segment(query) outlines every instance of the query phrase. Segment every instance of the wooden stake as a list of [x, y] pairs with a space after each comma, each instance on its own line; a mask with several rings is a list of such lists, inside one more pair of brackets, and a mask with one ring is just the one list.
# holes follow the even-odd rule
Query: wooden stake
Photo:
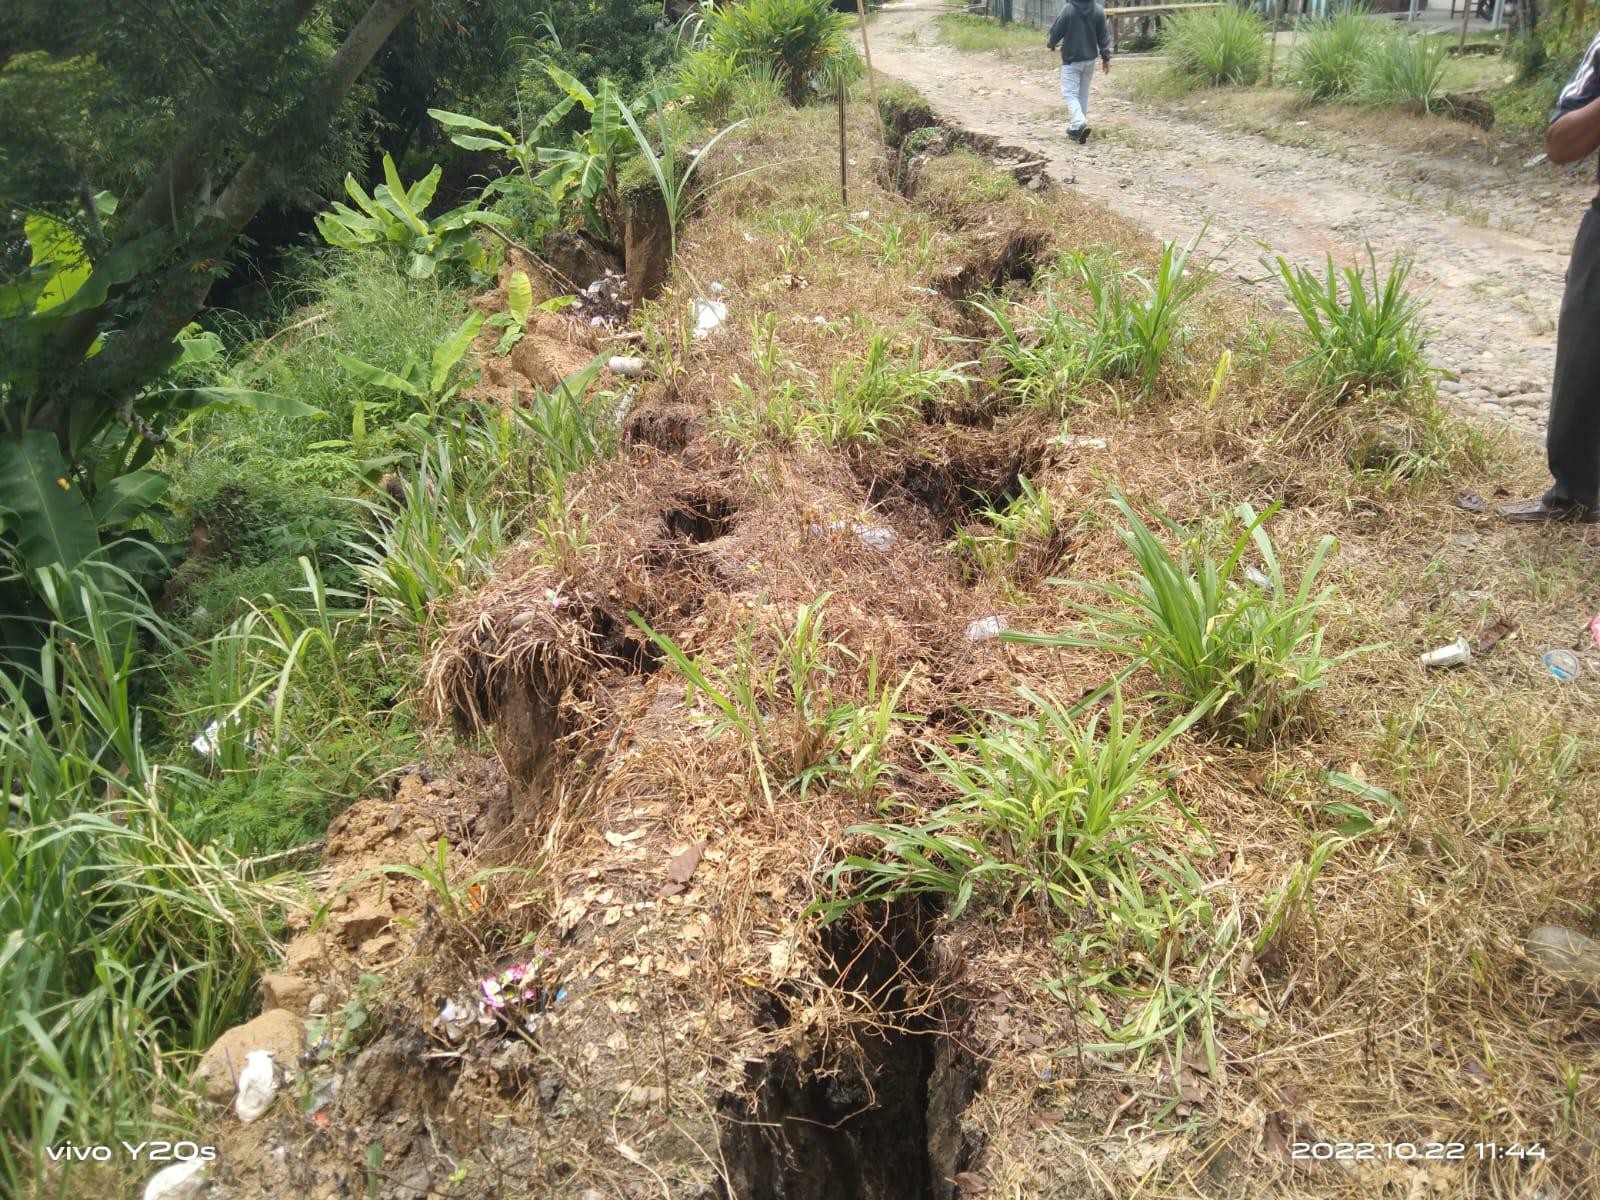
[[872, 103], [879, 130], [881, 147], [887, 157], [886, 133], [884, 129], [873, 70], [867, 28], [865, 19], [864, 0], [856, 0], [860, 29]]
[[1466, 41], [1468, 33], [1468, 25], [1473, 9], [1473, 4], [1472, 0], [1465, 0], [1463, 10], [1463, 19], [1460, 43], [1460, 50], [1464, 51]]
[[1282, 0], [1275, 0], [1271, 8], [1272, 16], [1272, 24], [1269, 47], [1269, 60], [1266, 73], [1266, 86], [1270, 87], [1272, 83], [1279, 21], [1279, 11], [1282, 5]]
[[848, 211], [846, 132], [846, 117], [845, 88], [842, 73], [837, 78], [837, 95], [839, 138], [839, 170], [841, 193], [841, 206]]

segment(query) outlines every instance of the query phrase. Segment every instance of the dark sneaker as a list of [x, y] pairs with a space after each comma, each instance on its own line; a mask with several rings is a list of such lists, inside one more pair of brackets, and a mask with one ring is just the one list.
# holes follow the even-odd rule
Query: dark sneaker
[[1084, 134], [1087, 127], [1082, 127], [1078, 128], [1069, 128], [1068, 133], [1069, 139], [1081, 145], [1084, 140]]
[[1500, 506], [1496, 511], [1506, 522], [1526, 524], [1557, 522], [1587, 524], [1600, 524], [1600, 510], [1576, 503], [1553, 503], [1542, 497]]
[[1086, 125], [1078, 133], [1077, 140], [1080, 145], [1085, 145], [1089, 139], [1091, 131], [1090, 127]]

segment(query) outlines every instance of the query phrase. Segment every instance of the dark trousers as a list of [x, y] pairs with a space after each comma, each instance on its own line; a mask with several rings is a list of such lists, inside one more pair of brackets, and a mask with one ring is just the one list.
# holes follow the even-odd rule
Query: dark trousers
[[1557, 328], [1557, 344], [1547, 442], [1548, 463], [1555, 482], [1545, 497], [1550, 504], [1578, 504], [1600, 508], [1600, 206], [1599, 196], [1582, 219], [1571, 254]]

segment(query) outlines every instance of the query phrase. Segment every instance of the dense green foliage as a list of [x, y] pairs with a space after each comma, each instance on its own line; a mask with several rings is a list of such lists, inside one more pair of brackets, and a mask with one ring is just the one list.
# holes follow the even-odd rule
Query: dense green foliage
[[1302, 30], [1295, 58], [1295, 66], [1299, 82], [1315, 99], [1324, 101], [1344, 97], [1354, 88], [1372, 27], [1363, 8], [1353, 8], [1327, 19], [1316, 21]]
[[[829, 0], [746, 0], [704, 10], [695, 57], [711, 55], [738, 70], [768, 68], [781, 84], [790, 103], [799, 106], [815, 94], [829, 94], [839, 76], [850, 78], [861, 68], [849, 39], [849, 18], [834, 9]], [[698, 62], [690, 69], [705, 72], [712, 69]]]
[[1267, 50], [1265, 38], [1266, 24], [1255, 12], [1232, 5], [1179, 14], [1167, 26], [1160, 41], [1176, 73], [1206, 86], [1228, 86], [1256, 83], [1266, 66]]
[[1368, 107], [1400, 109], [1420, 113], [1428, 112], [1433, 108], [1440, 93], [1445, 69], [1449, 59], [1449, 47], [1445, 39], [1434, 37], [1416, 37], [1395, 30], [1370, 40], [1358, 67], [1351, 95], [1357, 103]]

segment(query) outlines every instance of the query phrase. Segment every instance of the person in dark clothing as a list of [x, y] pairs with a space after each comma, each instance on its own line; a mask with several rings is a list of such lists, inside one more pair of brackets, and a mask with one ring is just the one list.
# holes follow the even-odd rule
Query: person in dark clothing
[[[1512, 522], [1571, 521], [1600, 524], [1600, 199], [1598, 195], [1582, 218], [1571, 253], [1557, 327], [1556, 355], [1547, 436], [1547, 460], [1555, 484], [1539, 498], [1500, 507], [1500, 515]], [[1546, 136], [1546, 157], [1558, 166], [1574, 163], [1600, 148], [1600, 38], [1597, 34], [1560, 96]]]
[[1109, 73], [1111, 61], [1111, 45], [1105, 9], [1095, 0], [1069, 0], [1049, 30], [1047, 48], [1054, 51], [1059, 44], [1062, 65], [1060, 79], [1062, 93], [1069, 111], [1069, 137], [1080, 144], [1086, 143], [1090, 134], [1087, 116], [1095, 57], [1101, 58], [1104, 72]]

